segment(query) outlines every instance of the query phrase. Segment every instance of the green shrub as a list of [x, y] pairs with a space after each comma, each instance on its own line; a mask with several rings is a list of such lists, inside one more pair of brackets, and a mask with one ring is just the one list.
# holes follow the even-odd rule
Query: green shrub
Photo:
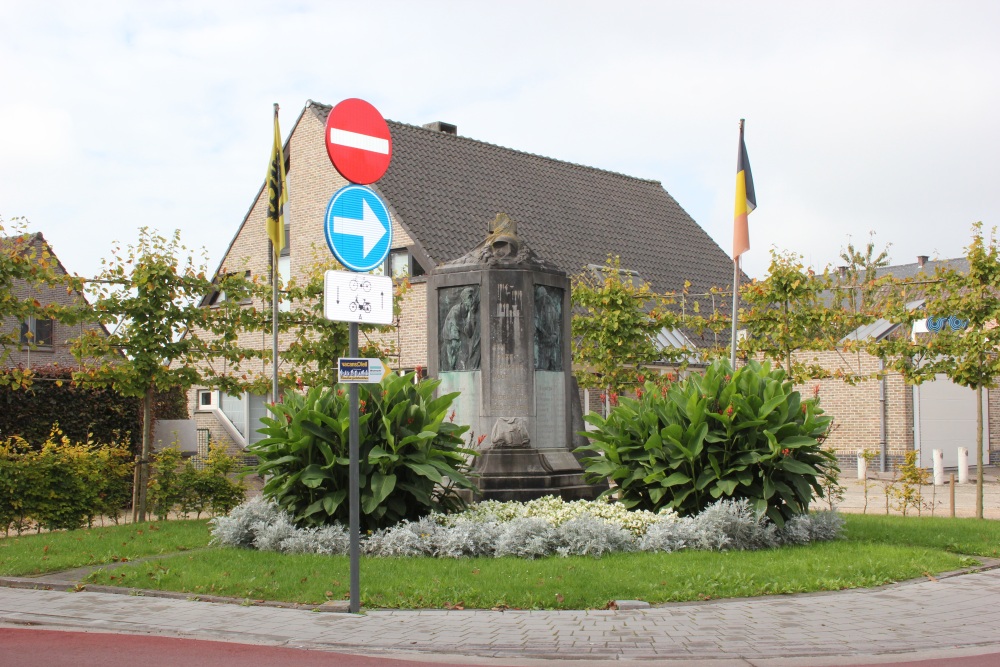
[[69, 438], [54, 430], [39, 449], [18, 437], [9, 438], [0, 445], [0, 527], [6, 532], [13, 530], [20, 533], [32, 527], [50, 529], [72, 529], [91, 523], [96, 516], [103, 515], [117, 519], [119, 512], [127, 504], [131, 494], [132, 469], [131, 456], [125, 445], [98, 445], [92, 442], [72, 444]]
[[693, 375], [665, 387], [647, 381], [634, 399], [622, 398], [606, 420], [592, 413], [585, 418], [598, 429], [586, 433], [592, 443], [580, 449], [591, 454], [584, 458], [588, 478], [601, 481], [610, 478], [615, 486], [604, 494], [618, 494], [626, 507], [655, 511], [669, 506], [682, 515], [694, 515], [720, 498], [747, 499], [758, 515], [765, 514], [780, 527], [789, 517], [806, 512], [813, 496], [823, 497], [822, 479], [838, 469], [834, 455], [820, 447], [832, 420], [818, 407], [818, 399], [803, 400], [781, 370], [752, 361], [734, 373], [726, 361], [717, 361], [701, 375]]
[[[439, 380], [414, 381], [413, 373], [403, 376], [389, 373], [379, 385], [359, 385], [359, 476], [362, 526], [370, 530], [392, 525], [404, 519], [416, 519], [432, 511], [447, 512], [465, 506], [457, 491], [474, 487], [466, 476], [473, 451], [464, 447], [462, 435], [469, 429], [446, 420], [456, 393], [433, 398]], [[345, 386], [331, 388], [315, 387], [304, 395], [288, 392], [283, 403], [269, 407], [275, 418], [264, 418], [266, 439], [248, 447], [262, 461], [257, 471], [268, 478], [263, 492], [291, 513], [299, 525], [321, 525], [335, 522], [348, 523], [349, 403]]]
[[236, 458], [228, 454], [225, 448], [212, 446], [203, 467], [199, 468], [192, 459], [182, 462], [181, 452], [175, 447], [164, 448], [153, 455], [152, 477], [148, 487], [150, 507], [161, 520], [167, 519], [171, 511], [176, 511], [186, 517], [192, 513], [199, 519], [202, 513], [210, 511], [217, 515], [227, 513], [245, 499], [245, 487], [241, 481], [233, 481], [228, 477], [237, 471]]

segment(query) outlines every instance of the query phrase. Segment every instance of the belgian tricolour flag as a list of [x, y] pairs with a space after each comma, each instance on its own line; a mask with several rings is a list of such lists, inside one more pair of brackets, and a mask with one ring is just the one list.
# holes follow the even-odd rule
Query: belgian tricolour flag
[[267, 233], [272, 243], [275, 256], [279, 256], [284, 244], [284, 223], [285, 209], [288, 199], [285, 166], [278, 117], [278, 107], [275, 103], [274, 122], [274, 135], [272, 151], [267, 178], [268, 201], [267, 224]]
[[748, 216], [756, 207], [756, 202], [753, 181], [744, 139], [744, 122], [741, 118], [740, 124], [734, 217], [733, 258], [737, 259], [750, 248], [748, 224]]

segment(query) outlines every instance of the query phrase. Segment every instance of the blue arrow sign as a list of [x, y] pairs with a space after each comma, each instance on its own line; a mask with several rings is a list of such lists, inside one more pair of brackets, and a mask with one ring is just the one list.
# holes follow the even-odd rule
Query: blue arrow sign
[[391, 223], [388, 208], [381, 198], [370, 188], [359, 185], [348, 185], [336, 192], [328, 204], [325, 221], [325, 235], [330, 250], [345, 268], [358, 272], [368, 271], [381, 265], [390, 251], [392, 239]]

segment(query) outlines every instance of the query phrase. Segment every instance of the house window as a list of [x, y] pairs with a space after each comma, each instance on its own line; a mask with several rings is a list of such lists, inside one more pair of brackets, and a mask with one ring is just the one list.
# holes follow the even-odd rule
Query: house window
[[[282, 287], [287, 287], [291, 277], [291, 259], [289, 254], [282, 254], [278, 260], [278, 272]], [[279, 312], [289, 312], [291, 304], [290, 300], [281, 294], [279, 304]]]
[[[217, 306], [227, 301], [228, 299], [225, 289], [218, 289], [211, 297], [209, 301], [209, 306]], [[248, 281], [250, 280], [252, 274], [250, 270], [244, 271], [244, 278]], [[242, 304], [250, 304], [252, 300], [248, 297], [239, 302]], [[222, 281], [238, 274], [234, 273], [230, 273], [223, 276]]]
[[199, 389], [197, 393], [197, 411], [207, 411], [215, 409], [217, 405], [216, 395], [215, 391], [208, 389]]
[[53, 347], [53, 342], [54, 320], [50, 319], [40, 319], [30, 316], [27, 320], [21, 323], [20, 338], [21, 345], [33, 345], [39, 347]]
[[424, 275], [425, 271], [423, 267], [419, 264], [407, 248], [391, 250], [388, 258], [390, 275], [394, 278], [409, 276], [414, 277]]

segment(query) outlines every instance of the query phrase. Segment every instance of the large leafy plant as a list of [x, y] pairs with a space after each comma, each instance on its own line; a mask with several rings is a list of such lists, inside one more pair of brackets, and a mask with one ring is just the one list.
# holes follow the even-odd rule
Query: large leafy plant
[[[379, 529], [406, 519], [414, 520], [432, 511], [447, 512], [465, 507], [459, 491], [474, 488], [467, 475], [473, 450], [466, 448], [462, 436], [469, 428], [452, 423], [448, 418], [455, 393], [433, 398], [439, 380], [427, 380], [415, 383], [413, 373], [402, 376], [388, 373], [380, 385], [359, 385], [359, 426], [360, 514], [363, 529]], [[269, 478], [263, 492], [291, 513], [298, 525], [318, 525], [348, 522], [349, 404], [345, 388], [314, 387], [305, 394], [287, 392], [284, 402], [269, 407], [275, 418], [263, 418], [265, 439], [249, 447], [262, 460], [258, 471]]]
[[823, 415], [816, 398], [803, 400], [782, 370], [752, 361], [734, 373], [726, 361], [716, 361], [703, 373], [663, 387], [647, 380], [635, 399], [623, 398], [606, 419], [592, 413], [585, 418], [597, 429], [587, 433], [592, 444], [581, 449], [592, 454], [584, 459], [588, 478], [602, 480], [610, 478], [615, 486], [605, 494], [617, 494], [626, 507], [654, 511], [670, 507], [682, 515], [694, 515], [721, 498], [747, 499], [759, 516], [765, 514], [780, 527], [789, 517], [806, 512], [813, 496], [822, 497], [821, 479], [837, 471], [836, 458], [820, 446], [829, 429], [831, 418]]

